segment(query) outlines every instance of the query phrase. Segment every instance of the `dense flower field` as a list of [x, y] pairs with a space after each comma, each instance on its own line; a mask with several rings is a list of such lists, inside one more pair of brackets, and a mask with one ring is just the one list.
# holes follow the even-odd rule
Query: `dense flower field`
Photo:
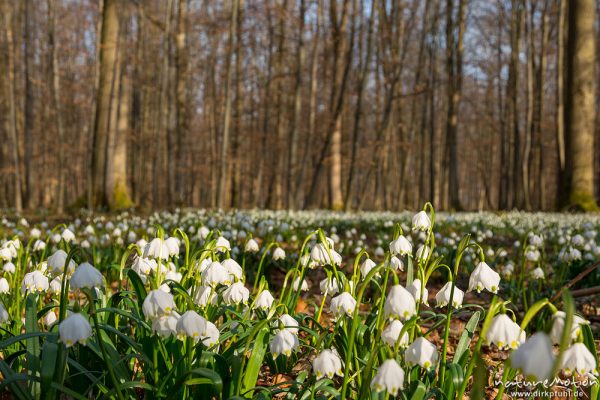
[[599, 286], [600, 216], [549, 214], [436, 214], [429, 204], [416, 214], [242, 211], [238, 212], [181, 211], [158, 213], [145, 217], [125, 213], [117, 216], [82, 216], [68, 223], [5, 218], [0, 223], [0, 391], [18, 399], [160, 398], [361, 399], [373, 398], [436, 399], [525, 397], [524, 391], [542, 398], [569, 391], [595, 399], [599, 397], [597, 336], [598, 296], [574, 299], [570, 291]]

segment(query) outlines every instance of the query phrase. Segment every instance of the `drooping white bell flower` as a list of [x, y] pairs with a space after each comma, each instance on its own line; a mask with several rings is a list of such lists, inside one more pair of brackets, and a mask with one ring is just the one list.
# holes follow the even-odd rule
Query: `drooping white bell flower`
[[561, 368], [568, 375], [576, 373], [582, 376], [598, 375], [598, 371], [595, 357], [583, 343], [576, 343], [565, 350], [561, 363]]
[[188, 310], [183, 314], [181, 316], [177, 322], [176, 326], [177, 336], [180, 340], [182, 340], [187, 337], [194, 339], [196, 341], [200, 340], [202, 336], [206, 336], [207, 324], [207, 320], [192, 310]]
[[385, 391], [392, 396], [397, 396], [398, 390], [403, 388], [405, 372], [396, 361], [392, 359], [385, 360], [378, 369], [377, 373], [371, 381], [371, 388], [377, 392]]
[[27, 292], [42, 292], [48, 290], [49, 286], [49, 281], [47, 277], [40, 271], [36, 270], [26, 274], [23, 279], [21, 291], [24, 293]]
[[157, 269], [157, 264], [156, 260], [148, 258], [140, 257], [136, 257], [132, 265], [132, 269], [139, 275], [149, 275], [152, 271]]
[[215, 287], [219, 284], [227, 285], [231, 285], [231, 277], [228, 270], [223, 267], [219, 262], [215, 261], [210, 264], [210, 265], [202, 274], [202, 279], [205, 284], [210, 286]]
[[396, 240], [392, 241], [389, 245], [389, 249], [392, 255], [399, 255], [403, 256], [412, 254], [412, 245], [404, 235], [400, 235]]
[[49, 327], [57, 321], [58, 319], [55, 313], [51, 310], [45, 314], [43, 318], [43, 322], [46, 327]]
[[79, 343], [85, 346], [88, 340], [92, 335], [92, 329], [90, 324], [86, 317], [79, 313], [73, 313], [65, 319], [59, 324], [59, 338], [60, 342], [64, 343], [66, 347], [70, 347], [77, 343]]
[[[453, 282], [449, 281], [443, 286], [435, 296], [437, 307], [442, 307], [447, 306], [450, 300]], [[464, 297], [464, 293], [462, 290], [455, 286], [454, 291], [452, 298], [452, 304], [454, 308], [460, 308], [462, 305]]]
[[315, 372], [317, 379], [322, 379], [320, 378], [326, 377], [330, 379], [334, 377], [334, 375], [343, 376], [342, 362], [338, 354], [333, 350], [325, 349], [314, 359], [312, 363], [314, 372]]
[[231, 280], [233, 281], [234, 280], [241, 281], [243, 277], [243, 271], [241, 266], [234, 259], [230, 258], [225, 260], [221, 262], [221, 264], [228, 272], [231, 276]]
[[6, 262], [3, 266], [3, 271], [7, 273], [15, 273], [16, 269], [15, 265], [11, 262]]
[[256, 240], [252, 239], [249, 239], [246, 244], [245, 247], [245, 252], [250, 253], [257, 253], [259, 250], [259, 246]]
[[438, 352], [436, 346], [423, 337], [419, 337], [412, 343], [408, 346], [405, 353], [406, 361], [408, 365], [419, 365], [424, 368], [427, 369], [431, 368], [436, 365], [438, 358]]
[[231, 247], [230, 243], [227, 239], [222, 236], [219, 236], [216, 241], [215, 246], [215, 251], [219, 253], [224, 253], [227, 251], [231, 251]]
[[62, 280], [60, 276], [56, 277], [50, 281], [49, 286], [49, 292], [53, 294], [60, 294], [62, 289]]
[[293, 317], [288, 314], [285, 314], [281, 315], [276, 323], [277, 326], [283, 330], [288, 330], [295, 334], [299, 333], [298, 332], [298, 328], [299, 324], [298, 323]]
[[398, 318], [402, 320], [406, 320], [412, 317], [416, 312], [416, 306], [415, 299], [412, 294], [400, 285], [394, 285], [390, 290], [384, 304], [384, 313], [387, 317]]
[[330, 310], [334, 315], [336, 319], [339, 318], [345, 314], [351, 318], [353, 314], [357, 303], [350, 293], [344, 292], [339, 295], [331, 299]]
[[3, 324], [9, 321], [9, 316], [8, 312], [5, 308], [2, 302], [0, 302], [0, 324]]
[[427, 259], [429, 256], [430, 252], [430, 248], [427, 246], [422, 245], [420, 246], [419, 246], [415, 254], [416, 259], [422, 261], [427, 260]]
[[170, 256], [177, 256], [179, 253], [179, 246], [180, 244], [178, 239], [174, 237], [168, 237], [164, 242], [168, 252], [169, 257]]
[[420, 279], [414, 279], [412, 283], [406, 287], [406, 291], [407, 289], [413, 296], [416, 302], [421, 301], [422, 304], [424, 304], [428, 305], [428, 289], [425, 287], [423, 291], [423, 295], [421, 297], [421, 283]]
[[205, 333], [201, 338], [202, 342], [205, 346], [209, 348], [219, 343], [220, 333], [217, 327], [211, 321], [206, 321], [206, 329]]
[[295, 351], [299, 345], [299, 340], [295, 333], [288, 329], [283, 329], [285, 330], [281, 330], [274, 335], [269, 346], [274, 360], [281, 354], [283, 354], [289, 357], [293, 351]]
[[177, 312], [173, 311], [168, 315], [164, 315], [153, 320], [152, 321], [152, 330], [162, 337], [167, 338], [171, 336], [176, 336], [177, 332], [176, 327], [180, 316]]
[[274, 301], [274, 298], [268, 290], [264, 290], [260, 292], [260, 293], [256, 298], [254, 302], [254, 308], [261, 309], [265, 311], [269, 310], [272, 306]]
[[545, 275], [543, 269], [540, 267], [536, 267], [532, 272], [532, 276], [534, 279], [541, 280], [545, 279]]
[[509, 317], [505, 314], [499, 314], [494, 317], [485, 337], [487, 345], [494, 343], [499, 349], [504, 349], [508, 348], [515, 349], [525, 341], [526, 337], [525, 331], [521, 331], [521, 327], [517, 324]]
[[372, 260], [368, 258], [367, 258], [361, 263], [360, 267], [360, 271], [361, 275], [362, 276], [364, 280], [366, 277], [372, 269], [376, 267], [376, 263]]
[[[382, 340], [389, 346], [394, 347], [398, 341], [399, 336], [402, 329], [404, 325], [398, 320], [393, 320], [383, 331], [381, 335]], [[402, 336], [399, 345], [402, 348], [408, 346], [409, 337], [406, 331]]]
[[337, 281], [334, 276], [330, 278], [326, 278], [321, 281], [319, 286], [322, 294], [334, 295], [338, 293], [339, 291], [339, 287]]
[[1, 278], [0, 279], [0, 294], [6, 294], [10, 292], [10, 287], [8, 281], [7, 282], [6, 278], [3, 277]]
[[548, 335], [542, 332], [536, 332], [513, 352], [510, 360], [512, 368], [520, 369], [525, 377], [534, 381], [542, 381], [546, 379], [551, 379], [551, 374], [555, 359], [552, 344]]
[[163, 291], [159, 289], [153, 290], [145, 297], [142, 307], [142, 310], [146, 318], [153, 320], [162, 316], [171, 314], [176, 308], [173, 296], [169, 293]]
[[300, 282], [300, 278], [299, 276], [295, 278], [293, 282], [292, 287], [294, 291], [307, 291], [309, 290], [309, 286], [307, 280], [305, 279], [302, 280], [302, 282]]
[[277, 247], [273, 252], [272, 259], [275, 261], [281, 260], [285, 259], [286, 255], [284, 250], [280, 247]]
[[[566, 313], [562, 311], [556, 311], [552, 316], [552, 324], [551, 329], [549, 334], [553, 344], [560, 344], [565, 323]], [[574, 314], [571, 330], [571, 340], [576, 340], [580, 333], [582, 329], [582, 325], [588, 325], [590, 322], [579, 316]]]
[[393, 256], [386, 262], [385, 267], [390, 268], [395, 271], [404, 271], [404, 265], [402, 261], [397, 257]]
[[478, 293], [485, 289], [492, 293], [497, 293], [501, 279], [499, 274], [490, 268], [486, 263], [482, 261], [477, 266], [470, 275], [468, 291], [477, 290]]
[[[64, 269], [68, 255], [64, 250], [59, 249], [51, 255], [48, 259], [47, 264], [49, 272], [53, 275], [61, 275], [64, 273]], [[77, 264], [71, 259], [68, 266], [67, 270], [67, 274], [70, 275], [75, 271]]]
[[429, 217], [425, 211], [421, 211], [419, 212], [413, 216], [412, 221], [412, 229], [414, 230], [423, 231], [427, 231], [431, 226], [431, 221]]
[[46, 243], [43, 241], [39, 239], [38, 239], [34, 242], [33, 247], [33, 251], [43, 251], [46, 247]]
[[75, 290], [85, 288], [98, 288], [104, 286], [104, 278], [102, 274], [95, 267], [88, 263], [84, 262], [77, 267], [71, 278], [70, 283], [71, 288]]
[[314, 263], [314, 264], [322, 266], [327, 265], [340, 265], [342, 261], [341, 255], [334, 250], [332, 244], [329, 249], [325, 247], [322, 243], [317, 243], [312, 249], [310, 254], [310, 258]]
[[31, 238], [37, 239], [40, 238], [41, 234], [41, 230], [36, 227], [35, 227], [31, 229], [30, 234]]
[[171, 252], [165, 240], [160, 238], [155, 238], [145, 245], [143, 252], [143, 258], [153, 258], [157, 259], [168, 260]]
[[70, 229], [66, 228], [62, 233], [61, 238], [67, 243], [71, 242], [75, 239], [75, 235]]
[[236, 282], [227, 288], [223, 293], [223, 298], [224, 302], [228, 305], [236, 305], [242, 303], [247, 304], [249, 296], [249, 291], [242, 282]]

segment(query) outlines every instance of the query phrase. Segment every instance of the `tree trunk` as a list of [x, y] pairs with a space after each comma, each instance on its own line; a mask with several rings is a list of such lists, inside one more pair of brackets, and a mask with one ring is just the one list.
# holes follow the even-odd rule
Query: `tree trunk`
[[35, 206], [35, 202], [34, 184], [35, 178], [35, 165], [33, 164], [34, 156], [34, 145], [35, 141], [33, 137], [34, 121], [34, 101], [32, 69], [34, 50], [34, 41], [31, 36], [33, 28], [32, 14], [34, 10], [32, 7], [31, 0], [24, 0], [24, 31], [23, 44], [24, 48], [23, 55], [23, 67], [25, 98], [23, 105], [24, 125], [23, 123], [25, 150], [24, 159], [25, 181], [25, 193], [24, 197], [25, 207], [29, 209]]
[[176, 158], [175, 162], [176, 168], [175, 174], [176, 184], [176, 200], [177, 204], [183, 204], [185, 200], [183, 196], [184, 194], [184, 183], [189, 183], [189, 181], [183, 179], [189, 175], [184, 172], [183, 164], [184, 154], [184, 145], [187, 141], [187, 137], [189, 129], [189, 114], [190, 101], [188, 87], [189, 83], [188, 72], [187, 24], [187, 0], [179, 0], [178, 5], [177, 33], [176, 40], [176, 145]]
[[594, 196], [594, 106], [595, 84], [595, 33], [594, 29], [596, 8], [594, 0], [581, 0], [569, 3], [568, 42], [567, 48], [569, 65], [567, 69], [566, 130], [566, 158], [568, 197], [567, 204], [586, 210], [594, 210], [598, 209]]

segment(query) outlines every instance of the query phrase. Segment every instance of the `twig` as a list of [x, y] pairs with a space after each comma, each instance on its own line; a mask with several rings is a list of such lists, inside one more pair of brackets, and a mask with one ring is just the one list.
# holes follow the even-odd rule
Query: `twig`
[[[579, 274], [572, 280], [563, 287], [565, 288], [569, 288], [575, 284], [595, 270], [596, 268], [600, 267], [600, 262], [596, 262], [596, 263], [592, 265], [585, 270], [583, 271]], [[554, 302], [560, 297], [561, 293], [559, 290], [552, 298], [551, 301]], [[585, 290], [587, 289], [583, 289], [581, 290]]]

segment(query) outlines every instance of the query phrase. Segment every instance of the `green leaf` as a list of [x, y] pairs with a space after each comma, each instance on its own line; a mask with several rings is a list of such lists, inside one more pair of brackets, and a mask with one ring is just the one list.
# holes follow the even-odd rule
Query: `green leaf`
[[[256, 383], [266, 352], [269, 336], [269, 331], [267, 328], [263, 328], [257, 334], [253, 342], [253, 348], [249, 359], [243, 372], [243, 378], [241, 392], [245, 393], [255, 387]], [[251, 396], [251, 392], [247, 394]]]
[[[39, 374], [40, 366], [39, 358], [40, 356], [40, 345], [39, 338], [35, 337], [31, 337], [26, 340], [27, 357], [26, 355], [29, 374], [35, 375]], [[33, 293], [29, 293], [26, 299], [25, 322], [26, 333], [34, 333], [38, 331], [37, 306], [37, 294]], [[38, 382], [31, 382], [30, 388], [36, 397], [40, 394], [40, 388]]]
[[421, 382], [419, 381], [415, 390], [412, 394], [411, 399], [412, 400], [424, 400], [427, 393], [427, 389], [425, 385]]
[[147, 292], [143, 283], [141, 279], [137, 273], [133, 270], [129, 268], [127, 275], [130, 281], [133, 286], [137, 296], [138, 304], [140, 311], [142, 310], [142, 306], [145, 298], [147, 296]]
[[454, 357], [454, 362], [459, 363], [462, 356], [468, 349], [477, 327], [480, 318], [481, 312], [477, 310], [471, 317], [465, 326], [463, 333], [462, 333], [457, 346]]
[[41, 389], [42, 393], [46, 393], [50, 387], [53, 381], [57, 358], [59, 349], [59, 344], [51, 342], [47, 340], [43, 344], [41, 372]]

